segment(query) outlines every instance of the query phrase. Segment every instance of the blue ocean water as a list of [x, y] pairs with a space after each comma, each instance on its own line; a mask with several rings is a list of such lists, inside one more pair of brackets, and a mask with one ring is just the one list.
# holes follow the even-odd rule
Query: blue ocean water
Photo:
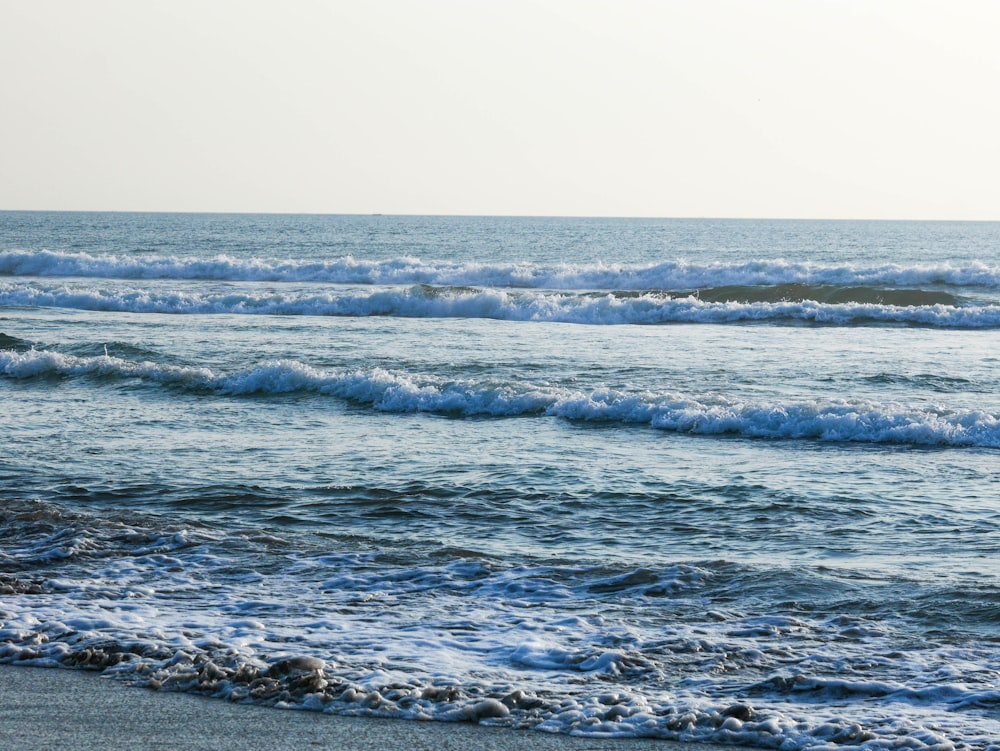
[[87, 667], [139, 685], [333, 713], [477, 721], [566, 733], [706, 740], [767, 748], [1000, 749], [1000, 223], [38, 213], [2, 212], [0, 230], [0, 662]]

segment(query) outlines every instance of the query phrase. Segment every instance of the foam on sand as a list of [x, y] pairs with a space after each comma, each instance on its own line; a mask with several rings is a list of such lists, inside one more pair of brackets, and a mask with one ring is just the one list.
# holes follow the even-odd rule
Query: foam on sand
[[[281, 710], [209, 699], [188, 694], [153, 692], [102, 679], [92, 672], [1, 666], [0, 671], [0, 704], [6, 709], [0, 716], [0, 738], [5, 748], [70, 748], [80, 751], [117, 751], [122, 748], [211, 748], [217, 751], [243, 751], [250, 746], [280, 751], [310, 749], [338, 751], [382, 751], [386, 749], [411, 749], [415, 751], [458, 751], [462, 749], [545, 751], [639, 751], [635, 740], [593, 739], [454, 723], [388, 722], [378, 719]], [[701, 751], [722, 751], [727, 747], [699, 744]], [[655, 748], [670, 751], [676, 745], [660, 741]]]

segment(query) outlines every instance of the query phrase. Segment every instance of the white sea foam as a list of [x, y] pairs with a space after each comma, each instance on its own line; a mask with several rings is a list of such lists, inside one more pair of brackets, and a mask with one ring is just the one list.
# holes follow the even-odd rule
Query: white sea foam
[[693, 323], [733, 323], [774, 321], [807, 322], [827, 325], [900, 324], [950, 328], [1000, 328], [1000, 304], [970, 305], [901, 305], [855, 302], [825, 303], [812, 300], [764, 302], [706, 301], [694, 295], [672, 296], [666, 293], [620, 294], [585, 294], [558, 292], [429, 287], [425, 285], [371, 290], [341, 289], [330, 291], [174, 291], [121, 287], [82, 287], [65, 285], [0, 283], [0, 305], [53, 307], [82, 310], [141, 313], [330, 316], [390, 316], [424, 318], [484, 318], [512, 321], [554, 322], [599, 325]]
[[185, 389], [210, 391], [225, 395], [304, 393], [335, 397], [393, 413], [422, 412], [461, 417], [544, 416], [576, 421], [645, 425], [665, 431], [705, 435], [731, 435], [753, 438], [955, 446], [1000, 447], [1000, 417], [988, 411], [842, 399], [778, 402], [732, 399], [723, 395], [695, 398], [684, 394], [607, 388], [584, 391], [531, 383], [486, 384], [468, 380], [450, 380], [383, 369], [345, 371], [320, 369], [293, 361], [275, 361], [232, 373], [217, 373], [208, 369], [105, 356], [84, 358], [43, 350], [16, 351], [0, 350], [0, 374], [18, 379], [52, 376], [95, 376], [118, 379], [136, 379]]
[[789, 283], [844, 286], [867, 285], [913, 286], [942, 285], [1000, 289], [1000, 266], [977, 262], [959, 265], [949, 263], [927, 264], [830, 265], [782, 260], [761, 260], [738, 262], [673, 260], [644, 265], [608, 263], [576, 264], [496, 263], [434, 261], [405, 256], [381, 261], [361, 260], [350, 256], [322, 261], [239, 258], [226, 254], [207, 259], [151, 255], [125, 256], [49, 251], [6, 250], [0, 253], [0, 274], [135, 279], [194, 279], [247, 281], [316, 282], [355, 284], [418, 284], [578, 290], [678, 290], [727, 285], [773, 285]]
[[[403, 718], [483, 722], [591, 736], [653, 737], [799, 751], [1000, 751], [998, 529], [992, 481], [1000, 469], [996, 450], [997, 438], [996, 312], [1000, 305], [995, 226], [985, 224], [554, 221], [9, 214], [3, 233], [81, 253], [0, 253], [0, 423], [12, 433], [0, 460], [0, 662], [95, 669], [140, 685], [275, 706]], [[583, 328], [546, 322], [588, 324], [757, 321], [779, 325]], [[424, 316], [426, 321], [319, 319], [310, 316]], [[442, 316], [545, 322], [541, 325], [441, 320]]]
[[[313, 554], [255, 547], [234, 533], [168, 530], [50, 512], [37, 502], [22, 510], [5, 509], [0, 527], [6, 566], [37, 572], [44, 565], [80, 565], [86, 576], [48, 578], [41, 587], [10, 579], [0, 612], [0, 661], [23, 665], [101, 669], [110, 676], [162, 690], [189, 691], [239, 701], [344, 714], [428, 720], [483, 722], [594, 737], [643, 737], [724, 742], [770, 748], [946, 751], [960, 738], [968, 748], [984, 750], [995, 721], [974, 710], [997, 706], [997, 691], [990, 685], [1000, 668], [989, 644], [971, 644], [956, 650], [930, 644], [892, 653], [892, 636], [842, 637], [851, 620], [713, 615], [693, 622], [647, 606], [644, 593], [653, 580], [681, 594], [667, 604], [680, 605], [733, 585], [727, 577], [753, 574], [749, 569], [677, 565], [655, 570], [513, 566], [497, 560], [405, 558], [395, 554]], [[73, 540], [69, 563], [54, 563], [47, 551], [59, 540]], [[978, 666], [978, 673], [957, 681], [948, 666], [966, 659]], [[264, 566], [270, 575], [247, 582], [244, 573]], [[709, 697], [731, 695], [734, 684], [745, 697], [739, 701]], [[565, 600], [573, 602], [581, 615], [566, 617]], [[838, 704], [846, 695], [865, 699], [863, 703]], [[509, 597], [514, 585], [523, 597]]]

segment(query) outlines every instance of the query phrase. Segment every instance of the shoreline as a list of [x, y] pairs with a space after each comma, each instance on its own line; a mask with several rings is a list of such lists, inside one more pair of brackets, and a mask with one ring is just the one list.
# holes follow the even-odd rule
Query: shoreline
[[[518, 751], [675, 751], [695, 745], [655, 739], [598, 739], [459, 723], [341, 716], [309, 711], [288, 710], [242, 704], [190, 694], [152, 691], [101, 677], [99, 673], [81, 670], [0, 665], [0, 749], [73, 749], [77, 751], [115, 751], [120, 748], [243, 751], [248, 748], [267, 748], [271, 751], [301, 751], [305, 749], [348, 751], [381, 751], [404, 748], [413, 751]], [[721, 751], [729, 747], [698, 742], [697, 751]]]

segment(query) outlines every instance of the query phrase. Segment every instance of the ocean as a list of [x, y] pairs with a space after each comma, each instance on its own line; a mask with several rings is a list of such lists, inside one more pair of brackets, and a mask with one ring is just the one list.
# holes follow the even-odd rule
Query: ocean
[[138, 686], [340, 714], [485, 723], [560, 733], [720, 742], [776, 749], [1000, 749], [1000, 223], [166, 214], [0, 212], [0, 663], [98, 670]]

